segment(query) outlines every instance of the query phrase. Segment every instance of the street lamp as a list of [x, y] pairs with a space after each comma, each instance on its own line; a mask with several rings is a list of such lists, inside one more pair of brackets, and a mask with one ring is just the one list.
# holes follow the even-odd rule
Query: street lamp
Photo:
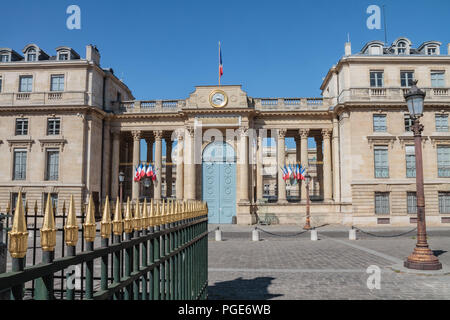
[[305, 180], [306, 196], [306, 223], [303, 229], [308, 230], [312, 229], [311, 228], [310, 221], [310, 203], [309, 186], [311, 179], [311, 177], [308, 172], [307, 172], [305, 176]]
[[422, 137], [421, 135], [424, 128], [420, 123], [419, 119], [423, 116], [424, 101], [426, 93], [420, 90], [417, 86], [418, 81], [414, 81], [412, 86], [408, 92], [404, 96], [407, 103], [408, 109], [411, 117], [414, 121], [412, 128], [414, 134], [416, 167], [416, 186], [417, 190], [416, 194], [417, 200], [417, 243], [413, 252], [404, 263], [405, 267], [410, 269], [427, 270], [439, 270], [443, 268], [437, 257], [433, 253], [429, 247], [427, 241], [425, 214], [424, 180], [423, 177], [422, 146]]
[[123, 198], [123, 183], [125, 179], [125, 174], [121, 171], [119, 174], [119, 178], [120, 194], [120, 201], [122, 204]]

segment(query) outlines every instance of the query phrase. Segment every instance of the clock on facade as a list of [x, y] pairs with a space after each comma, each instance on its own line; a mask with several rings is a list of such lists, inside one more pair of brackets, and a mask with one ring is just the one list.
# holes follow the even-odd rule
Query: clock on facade
[[212, 106], [217, 108], [221, 108], [226, 106], [228, 102], [228, 98], [225, 92], [221, 90], [214, 90], [210, 95], [209, 99]]

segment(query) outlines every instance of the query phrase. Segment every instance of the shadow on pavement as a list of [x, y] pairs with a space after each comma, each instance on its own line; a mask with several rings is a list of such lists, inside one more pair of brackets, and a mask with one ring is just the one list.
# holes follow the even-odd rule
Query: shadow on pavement
[[439, 250], [434, 250], [432, 251], [435, 256], [437, 257], [445, 253], [447, 253], [447, 251]]
[[252, 279], [244, 279], [241, 277], [230, 281], [218, 282], [208, 287], [208, 299], [211, 300], [268, 300], [277, 297], [284, 296], [279, 294], [270, 294], [268, 291], [268, 287], [275, 278], [269, 277], [259, 277]]

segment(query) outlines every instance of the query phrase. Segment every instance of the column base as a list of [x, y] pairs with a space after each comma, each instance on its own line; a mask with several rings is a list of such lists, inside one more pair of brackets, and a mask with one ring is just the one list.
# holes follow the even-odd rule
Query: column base
[[442, 270], [442, 265], [438, 259], [429, 248], [424, 248], [416, 247], [413, 252], [404, 263], [404, 267], [409, 269], [424, 270]]

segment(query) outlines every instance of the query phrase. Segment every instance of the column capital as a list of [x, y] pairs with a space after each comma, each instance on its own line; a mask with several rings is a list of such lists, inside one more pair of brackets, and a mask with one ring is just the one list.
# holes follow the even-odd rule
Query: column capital
[[278, 135], [278, 139], [279, 138], [281, 139], [286, 137], [287, 129], [286, 129], [282, 128], [284, 129], [278, 129], [277, 131]]
[[248, 132], [249, 128], [247, 127], [241, 127], [243, 128], [239, 128], [238, 131], [238, 135], [241, 137], [248, 137], [249, 131]]
[[322, 129], [322, 133], [323, 139], [330, 139], [332, 134], [332, 129]]
[[188, 127], [185, 127], [186, 132], [190, 137], [194, 137], [195, 131], [194, 127], [190, 126], [186, 126]]
[[156, 141], [157, 140], [162, 140], [163, 135], [163, 131], [161, 130], [155, 130], [157, 131], [153, 131], [153, 133]]
[[133, 139], [134, 141], [139, 140], [142, 138], [142, 132], [139, 130], [134, 130], [136, 131], [132, 131], [131, 133], [133, 137]]
[[299, 129], [299, 133], [300, 137], [304, 139], [307, 138], [308, 138], [310, 130], [308, 129]]

